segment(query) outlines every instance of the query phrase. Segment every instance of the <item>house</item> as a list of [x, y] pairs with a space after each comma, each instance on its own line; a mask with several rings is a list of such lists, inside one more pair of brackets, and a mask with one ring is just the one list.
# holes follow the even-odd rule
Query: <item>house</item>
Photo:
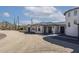
[[68, 10], [64, 13], [66, 20], [65, 25], [66, 23], [65, 34], [67, 35], [77, 37], [78, 35], [78, 27], [75, 23], [77, 19], [79, 22], [79, 7], [78, 7], [76, 8], [75, 8]]
[[46, 22], [44, 23], [32, 24], [33, 25], [28, 24], [30, 25], [27, 25], [27, 32], [37, 33], [42, 34], [46, 34], [59, 33], [64, 33], [64, 31], [65, 27], [64, 29], [65, 24], [59, 23]]

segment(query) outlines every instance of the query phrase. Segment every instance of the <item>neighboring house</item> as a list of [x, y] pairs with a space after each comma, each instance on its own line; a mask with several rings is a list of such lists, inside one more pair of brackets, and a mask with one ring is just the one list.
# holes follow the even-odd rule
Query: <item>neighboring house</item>
[[30, 25], [31, 24], [27, 25], [27, 32], [39, 33], [42, 34], [40, 33], [46, 34], [59, 33], [64, 33], [64, 28], [65, 24], [59, 23], [53, 23], [47, 22], [49, 23], [45, 22], [47, 23], [41, 23]]
[[75, 23], [76, 20], [79, 19], [79, 7], [75, 8], [69, 10], [64, 13], [66, 20], [66, 25], [65, 34], [71, 36], [77, 37], [78, 35], [78, 27]]

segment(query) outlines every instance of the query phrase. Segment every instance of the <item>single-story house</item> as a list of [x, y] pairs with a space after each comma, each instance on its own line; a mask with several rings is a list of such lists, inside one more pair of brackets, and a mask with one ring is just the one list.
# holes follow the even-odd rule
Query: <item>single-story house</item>
[[44, 23], [40, 23], [36, 24], [29, 25], [31, 24], [27, 25], [26, 31], [29, 32], [38, 33], [42, 34], [46, 34], [59, 33], [64, 33], [65, 28], [65, 24], [63, 23], [53, 23], [48, 22]]

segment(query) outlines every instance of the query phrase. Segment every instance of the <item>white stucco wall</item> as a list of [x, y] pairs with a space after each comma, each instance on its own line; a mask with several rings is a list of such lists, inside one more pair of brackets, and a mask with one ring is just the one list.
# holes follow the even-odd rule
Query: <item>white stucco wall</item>
[[[31, 26], [26, 26], [26, 32], [30, 31], [27, 29]], [[31, 32], [31, 29], [30, 30]]]
[[[37, 31], [34, 33], [43, 33], [43, 26], [35, 26], [37, 27]], [[40, 28], [40, 31], [38, 31], [38, 28]]]
[[55, 33], [60, 33], [60, 29], [59, 26], [52, 26], [52, 32]]
[[54, 34], [56, 30], [56, 26], [52, 26], [52, 31]]
[[[77, 38], [78, 34], [78, 29], [77, 25], [74, 24], [74, 20], [78, 19], [79, 17], [79, 9], [77, 9], [77, 15], [74, 15], [74, 12], [75, 8], [74, 10], [67, 12], [65, 16], [66, 20], [66, 25], [65, 34], [71, 36], [76, 36]], [[70, 27], [68, 27], [68, 22], [70, 22]], [[68, 18], [68, 13], [70, 13], [70, 16]]]
[[[60, 33], [60, 28], [57, 28], [60, 26], [52, 26], [52, 33]], [[44, 31], [44, 26], [35, 26], [37, 27], [37, 31], [34, 32], [36, 33], [43, 33]], [[46, 31], [48, 34], [48, 27], [47, 25]], [[38, 31], [38, 28], [40, 28], [40, 31]]]
[[[28, 26], [27, 25], [26, 32], [28, 32], [28, 28], [30, 27], [30, 31], [36, 33], [44, 33], [44, 26], [36, 25], [32, 26]], [[53, 25], [51, 26], [52, 28], [52, 33], [59, 33], [60, 32], [60, 28], [57, 28], [60, 26]], [[50, 32], [48, 30], [48, 28], [49, 26], [46, 26], [46, 33]], [[40, 27], [40, 31], [38, 30]]]
[[[37, 30], [37, 31], [34, 32], [36, 33], [43, 33], [44, 31], [44, 26], [36, 26]], [[59, 26], [52, 26], [52, 33], [58, 33], [59, 29], [57, 27]], [[47, 25], [46, 31], [48, 34], [48, 27]], [[40, 31], [38, 31], [38, 28], [40, 28]]]

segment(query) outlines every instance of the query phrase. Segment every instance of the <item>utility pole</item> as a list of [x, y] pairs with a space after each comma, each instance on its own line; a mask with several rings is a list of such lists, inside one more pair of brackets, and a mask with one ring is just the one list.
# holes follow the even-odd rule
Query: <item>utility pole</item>
[[15, 16], [14, 19], [14, 28], [16, 31], [16, 25]]
[[19, 29], [19, 16], [17, 16], [17, 23], [18, 21], [17, 27], [18, 25], [18, 31]]
[[33, 19], [31, 17], [31, 30], [29, 31], [33, 32], [32, 31]]
[[33, 23], [33, 19], [31, 17], [31, 26]]

